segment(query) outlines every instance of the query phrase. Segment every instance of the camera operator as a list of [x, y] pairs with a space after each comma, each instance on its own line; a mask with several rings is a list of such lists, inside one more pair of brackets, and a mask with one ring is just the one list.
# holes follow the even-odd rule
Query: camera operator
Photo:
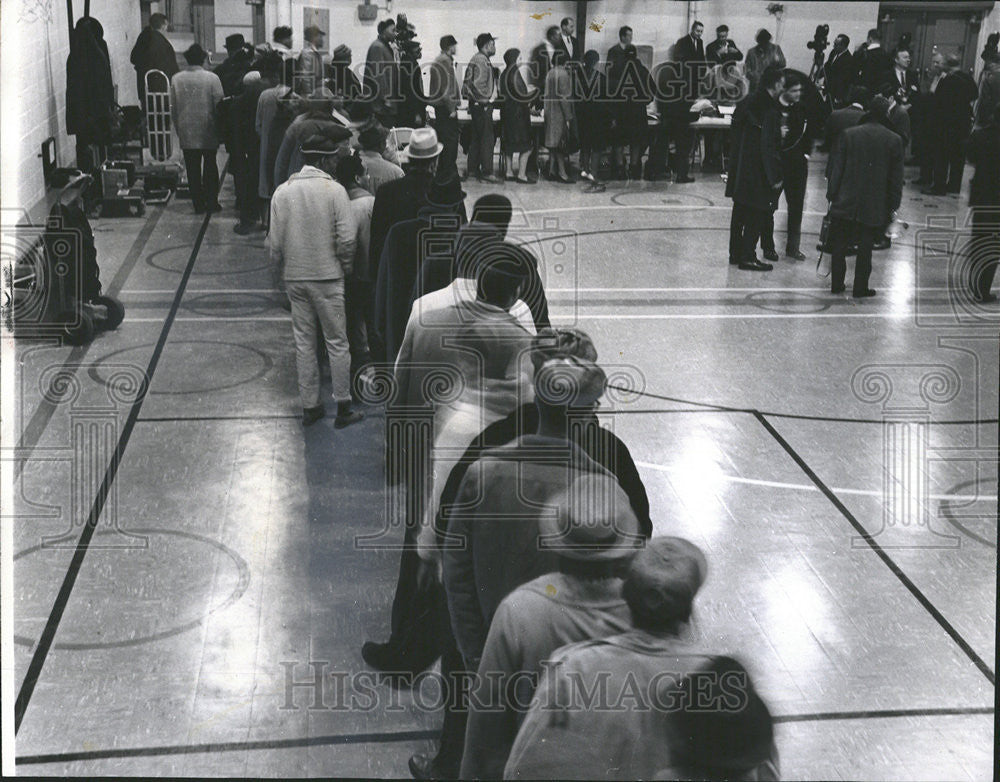
[[824, 61], [824, 57], [823, 52], [827, 49], [828, 43], [829, 25], [821, 24], [816, 27], [813, 40], [806, 43], [806, 47], [814, 51], [813, 64], [810, 71], [809, 77], [811, 81], [818, 84], [822, 78]]
[[833, 109], [839, 109], [849, 104], [849, 96], [850, 90], [853, 85], [857, 69], [853, 56], [849, 50], [850, 38], [844, 34], [838, 34], [834, 40], [832, 49], [827, 56], [824, 68], [824, 84], [826, 93]]

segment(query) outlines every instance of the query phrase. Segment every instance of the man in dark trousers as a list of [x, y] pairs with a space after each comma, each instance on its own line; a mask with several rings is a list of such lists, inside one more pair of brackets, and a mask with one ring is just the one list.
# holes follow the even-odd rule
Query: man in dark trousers
[[[647, 161], [644, 179], [655, 180], [665, 176], [670, 143], [675, 145], [675, 154], [669, 161], [669, 165], [674, 174], [674, 182], [680, 184], [695, 182], [688, 174], [694, 134], [690, 124], [698, 118], [698, 114], [690, 112], [695, 100], [696, 79], [694, 75], [694, 61], [686, 63], [678, 62], [667, 62], [659, 64], [654, 70], [657, 87], [657, 109], [660, 115], [660, 119]], [[690, 66], [693, 70], [685, 72], [685, 66]]]
[[385, 19], [377, 24], [377, 37], [370, 45], [366, 55], [364, 74], [364, 86], [373, 97], [372, 109], [376, 117], [385, 128], [393, 128], [396, 123], [396, 112], [399, 100], [399, 51], [396, 45], [396, 25], [393, 19]]
[[[241, 94], [235, 98], [233, 110], [233, 149], [230, 158], [230, 167], [234, 175], [234, 183], [243, 189], [239, 201], [239, 221], [234, 227], [234, 231], [241, 236], [264, 228], [261, 222], [262, 216], [258, 197], [260, 165], [260, 139], [256, 131], [257, 106], [261, 94], [279, 83], [281, 77], [282, 61], [279, 53], [271, 52], [263, 57], [258, 66], [261, 78], [247, 84]], [[240, 174], [235, 170], [240, 167]]]
[[849, 92], [855, 80], [857, 69], [853, 56], [849, 50], [850, 38], [844, 34], [838, 34], [834, 40], [833, 46], [824, 65], [824, 82], [826, 93], [833, 109], [842, 108], [848, 100]]
[[471, 138], [467, 161], [467, 174], [469, 178], [475, 176], [482, 184], [498, 184], [500, 180], [493, 176], [493, 159], [495, 144], [493, 124], [493, 108], [496, 91], [496, 76], [489, 58], [496, 53], [495, 37], [488, 33], [480, 33], [476, 39], [477, 51], [470, 59], [465, 71], [461, 94], [468, 100], [471, 123]]
[[758, 90], [739, 103], [733, 116], [732, 132], [732, 149], [725, 195], [734, 199], [730, 230], [729, 263], [743, 270], [758, 271], [770, 271], [774, 266], [761, 262], [756, 256], [756, 244], [774, 208], [782, 186], [781, 135], [781, 114], [776, 100], [784, 88], [784, 72], [779, 66], [768, 66], [761, 75]]
[[976, 167], [970, 184], [969, 203], [972, 214], [972, 241], [969, 251], [969, 279], [972, 296], [978, 303], [996, 302], [997, 296], [990, 291], [1000, 258], [1000, 242], [997, 237], [1000, 233], [1000, 104], [994, 110], [988, 123], [973, 132], [970, 139], [968, 151], [969, 162]]
[[457, 111], [461, 96], [456, 70], [455, 57], [457, 50], [457, 41], [453, 35], [447, 34], [440, 39], [440, 53], [431, 64], [430, 71], [428, 100], [435, 110], [434, 127], [443, 149], [438, 162], [438, 170], [443, 178], [457, 173], [457, 158], [460, 134]]
[[716, 32], [717, 38], [706, 46], [705, 55], [708, 61], [720, 65], [730, 62], [738, 62], [742, 60], [744, 55], [729, 37], [729, 27], [724, 24], [717, 27]]
[[[137, 92], [141, 106], [145, 112], [145, 75], [150, 70], [161, 70], [169, 80], [179, 71], [176, 52], [164, 33], [168, 30], [168, 19], [164, 14], [156, 13], [150, 16], [149, 25], [140, 33], [132, 50], [130, 60], [136, 70], [137, 84]], [[159, 91], [167, 92], [167, 84], [155, 85]]]
[[945, 74], [939, 82], [930, 103], [930, 110], [926, 120], [931, 141], [931, 152], [933, 160], [933, 186], [920, 192], [930, 195], [956, 194], [960, 192], [965, 158], [965, 145], [971, 133], [973, 115], [972, 105], [978, 96], [978, 89], [972, 77], [961, 69], [961, 61], [957, 55], [948, 54], [944, 61]]
[[888, 128], [888, 102], [879, 98], [872, 101], [868, 112], [857, 127], [845, 129], [832, 153], [833, 157], [828, 185], [827, 198], [830, 203], [830, 240], [832, 247], [831, 291], [839, 294], [845, 290], [846, 259], [847, 248], [855, 239], [857, 243], [857, 256], [852, 294], [855, 299], [874, 296], [876, 291], [868, 287], [873, 245], [901, 203], [903, 176], [903, 142], [899, 135]]
[[[795, 73], [786, 73], [783, 92], [779, 95], [778, 103], [781, 114], [781, 151], [783, 190], [787, 206], [787, 229], [785, 257], [797, 261], [805, 261], [805, 255], [800, 251], [801, 225], [808, 170], [807, 155], [812, 151], [812, 131], [805, 110], [801, 104], [804, 86], [802, 78]], [[773, 232], [774, 224], [773, 212], [761, 236], [761, 246], [767, 260], [777, 260]]]
[[892, 61], [881, 45], [881, 36], [878, 29], [869, 29], [865, 49], [854, 57], [857, 64], [857, 83], [869, 89], [873, 94], [877, 92], [892, 67]]

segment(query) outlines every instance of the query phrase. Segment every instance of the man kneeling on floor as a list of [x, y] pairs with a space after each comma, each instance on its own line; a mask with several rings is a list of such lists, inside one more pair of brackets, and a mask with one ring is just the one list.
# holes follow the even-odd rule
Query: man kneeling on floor
[[291, 307], [299, 388], [303, 409], [303, 425], [308, 426], [325, 416], [325, 409], [320, 399], [320, 376], [316, 353], [317, 321], [322, 331], [330, 363], [334, 398], [337, 403], [336, 429], [362, 420], [363, 414], [352, 409], [349, 342], [347, 338], [343, 279], [352, 272], [356, 238], [355, 220], [347, 191], [332, 176], [344, 145], [341, 140], [314, 135], [303, 142], [301, 151], [306, 165], [276, 190], [272, 198], [269, 245], [272, 262], [283, 272]]

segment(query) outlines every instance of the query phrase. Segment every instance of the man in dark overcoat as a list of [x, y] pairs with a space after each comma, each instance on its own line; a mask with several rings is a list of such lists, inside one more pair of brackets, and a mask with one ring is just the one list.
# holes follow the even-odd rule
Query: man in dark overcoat
[[784, 76], [781, 67], [769, 66], [762, 74], [758, 90], [738, 104], [733, 116], [731, 159], [725, 194], [734, 201], [730, 230], [730, 264], [749, 271], [769, 271], [774, 267], [756, 258], [756, 245], [773, 211], [782, 186], [781, 131], [781, 116], [776, 98], [784, 89]]
[[868, 287], [873, 245], [900, 205], [903, 180], [903, 142], [899, 135], [887, 127], [889, 102], [880, 96], [872, 100], [868, 112], [859, 125], [843, 132], [833, 152], [827, 195], [830, 206], [830, 241], [832, 245], [831, 289], [833, 293], [844, 292], [847, 248], [855, 239], [858, 245], [853, 287], [853, 298], [873, 297], [876, 292]]

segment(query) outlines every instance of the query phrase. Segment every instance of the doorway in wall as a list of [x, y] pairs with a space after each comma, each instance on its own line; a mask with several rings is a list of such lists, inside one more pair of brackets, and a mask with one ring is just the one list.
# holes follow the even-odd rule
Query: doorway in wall
[[952, 2], [922, 2], [916, 0], [907, 2], [881, 2], [879, 14], [879, 26], [886, 50], [893, 51], [904, 34], [910, 34], [913, 65], [923, 77], [935, 52], [958, 54], [962, 61], [962, 68], [972, 73], [978, 59], [977, 40], [983, 18], [994, 7], [994, 0], [956, 0]]

